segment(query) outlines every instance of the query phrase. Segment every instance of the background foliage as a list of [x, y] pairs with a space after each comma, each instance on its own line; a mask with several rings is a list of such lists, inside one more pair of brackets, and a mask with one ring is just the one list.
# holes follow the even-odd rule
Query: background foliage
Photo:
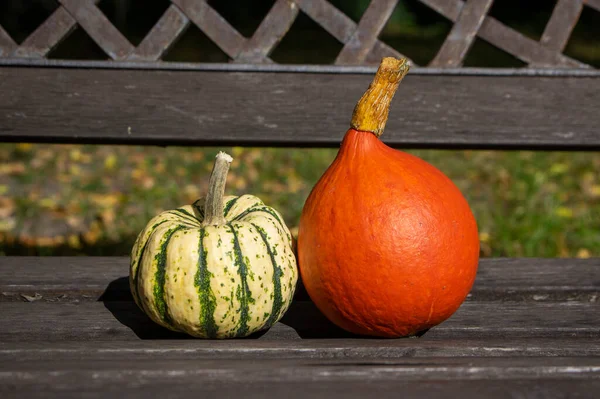
[[[0, 144], [0, 254], [55, 254], [128, 255], [136, 235], [150, 217], [161, 211], [187, 203], [204, 194], [215, 154], [224, 149], [234, 156], [228, 184], [228, 194], [253, 193], [282, 212], [289, 226], [296, 226], [304, 202], [310, 190], [335, 156], [336, 149], [207, 148], [67, 145], [37, 145], [21, 144]], [[600, 153], [410, 150], [443, 171], [459, 186], [471, 204], [479, 223], [482, 256], [600, 256]], [[380, 36], [384, 41], [421, 64], [426, 64], [433, 56], [451, 27], [448, 21], [416, 1], [402, 0]], [[279, 63], [331, 63], [342, 46], [308, 17], [301, 15], [271, 56]], [[103, 0], [99, 6], [133, 44], [138, 44], [168, 5], [169, 1]], [[537, 40], [541, 35], [556, 1], [542, 0], [523, 2], [515, 0], [497, 0], [489, 13], [506, 24]], [[16, 41], [21, 41], [57, 7], [55, 0], [18, 1], [5, 0], [0, 3], [0, 23]], [[586, 7], [564, 54], [600, 68], [600, 14]], [[223, 0], [208, 2], [244, 35], [251, 36], [274, 1]], [[191, 27], [169, 52], [166, 61], [227, 62], [227, 57], [199, 29]], [[51, 58], [106, 59], [105, 55], [82, 30], [78, 29], [51, 53]], [[519, 60], [478, 39], [467, 56], [465, 66], [516, 67], [524, 66]], [[331, 0], [335, 5], [357, 21], [368, 4], [368, 0]]]

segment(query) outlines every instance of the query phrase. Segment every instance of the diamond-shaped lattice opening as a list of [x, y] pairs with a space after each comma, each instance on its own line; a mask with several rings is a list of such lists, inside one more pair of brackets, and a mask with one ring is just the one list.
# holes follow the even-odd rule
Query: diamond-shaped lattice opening
[[533, 0], [529, 1], [515, 0], [503, 0], [494, 2], [489, 10], [488, 15], [496, 19], [509, 27], [534, 40], [539, 41], [543, 33], [545, 27], [551, 16], [553, 10], [556, 4], [556, 0]]
[[344, 45], [327, 32], [327, 31], [305, 14], [300, 11], [298, 15], [288, 32], [271, 54], [270, 57], [273, 61], [283, 64], [329, 64], [333, 63]]
[[106, 16], [110, 21], [133, 45], [137, 46], [158, 21], [170, 5], [170, 0], [155, 0], [151, 1], [143, 0], [130, 0], [126, 1], [120, 0], [103, 0], [98, 3], [98, 7]]
[[186, 31], [180, 36], [178, 40], [167, 52], [162, 58], [164, 61], [179, 62], [204, 62], [225, 63], [231, 61], [230, 57], [222, 50], [194, 24], [190, 24]]
[[600, 67], [600, 12], [586, 5], [583, 9], [578, 22], [573, 30], [563, 54], [599, 69]]
[[49, 53], [47, 58], [52, 59], [92, 60], [106, 60], [109, 58], [87, 33], [82, 28], [77, 27], [74, 31]]
[[419, 65], [425, 66], [434, 58], [452, 27], [452, 23], [430, 8], [415, 0], [407, 0], [399, 2], [378, 38]]
[[463, 65], [465, 67], [484, 67], [507, 68], [518, 68], [525, 67], [526, 63], [522, 61], [510, 54], [496, 47], [480, 38], [476, 38], [465, 57]]
[[209, 0], [208, 4], [226, 20], [242, 35], [246, 37], [251, 37], [255, 31], [274, 4], [276, 0]]
[[58, 2], [54, 0], [9, 1], [0, 1], [0, 24], [16, 43], [20, 44], [44, 22], [59, 6]]

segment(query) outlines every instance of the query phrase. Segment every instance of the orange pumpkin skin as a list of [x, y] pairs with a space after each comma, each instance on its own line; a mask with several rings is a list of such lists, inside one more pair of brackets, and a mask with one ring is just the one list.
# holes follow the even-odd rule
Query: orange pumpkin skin
[[320, 311], [335, 324], [351, 333], [391, 338], [412, 335], [437, 325], [451, 316], [466, 298], [475, 280], [479, 255], [479, 242], [476, 221], [466, 200], [450, 179], [432, 165], [414, 156], [387, 146], [371, 132], [358, 131], [352, 128], [347, 131], [337, 157], [314, 187], [306, 202], [300, 219], [297, 248], [300, 274], [307, 292]]

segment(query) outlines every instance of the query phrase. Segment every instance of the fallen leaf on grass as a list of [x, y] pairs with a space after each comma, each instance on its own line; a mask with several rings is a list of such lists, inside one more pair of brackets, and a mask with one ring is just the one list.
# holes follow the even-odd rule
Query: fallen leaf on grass
[[0, 197], [0, 219], [8, 218], [10, 216], [14, 213], [15, 209], [15, 203], [13, 199], [12, 198], [4, 197]]
[[24, 173], [26, 169], [24, 164], [20, 162], [16, 163], [5, 163], [1, 165], [0, 166], [0, 175], [13, 175], [20, 174]]
[[104, 162], [104, 166], [106, 170], [113, 170], [115, 167], [117, 163], [117, 158], [115, 154], [111, 154], [105, 158]]
[[116, 206], [120, 201], [123, 196], [119, 193], [114, 193], [110, 194], [90, 194], [90, 198], [93, 203], [99, 206], [108, 208]]

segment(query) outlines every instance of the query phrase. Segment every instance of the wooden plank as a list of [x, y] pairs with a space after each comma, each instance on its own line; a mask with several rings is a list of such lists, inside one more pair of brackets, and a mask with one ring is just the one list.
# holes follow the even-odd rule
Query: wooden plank
[[83, 1], [75, 0], [58, 0], [77, 22], [109, 57], [115, 60], [124, 60], [135, 48], [95, 5], [93, 1], [87, 0]]
[[558, 0], [550, 19], [545, 28], [540, 41], [543, 45], [556, 51], [562, 52], [566, 46], [573, 29], [578, 21], [584, 5], [584, 0]]
[[[400, 378], [373, 381], [360, 374], [354, 379], [327, 381], [322, 380], [297, 382], [284, 380], [263, 382], [247, 381], [242, 382], [209, 380], [205, 378], [198, 380], [197, 375], [201, 372], [189, 373], [174, 369], [172, 373], [139, 372], [134, 374], [127, 370], [121, 370], [111, 373], [95, 373], [81, 368], [73, 373], [22, 373], [6, 381], [0, 388], [3, 398], [111, 398], [120, 397], [145, 399], [151, 397], [188, 397], [192, 396], [233, 398], [238, 397], [262, 399], [266, 397], [305, 398], [398, 398], [401, 391], [403, 398], [445, 398], [450, 397], [495, 399], [516, 398], [529, 399], [550, 398], [554, 399], [569, 398], [596, 399], [600, 388], [600, 380], [575, 378], [537, 379], [533, 378], [450, 380], [423, 379], [415, 381], [406, 381]], [[222, 374], [218, 368], [213, 374], [218, 376]]]
[[335, 64], [341, 65], [350, 64], [359, 64], [363, 62], [371, 51], [377, 40], [379, 34], [383, 29], [396, 6], [398, 0], [372, 0], [362, 16], [355, 31], [348, 42], [347, 41], [336, 59]]
[[251, 38], [247, 40], [242, 49], [236, 58], [236, 62], [256, 63], [267, 62], [270, 54], [290, 28], [298, 15], [299, 10], [297, 5], [290, 0], [277, 0], [267, 15], [263, 20]]
[[92, 359], [79, 359], [61, 362], [47, 361], [17, 362], [5, 367], [10, 371], [0, 374], [0, 383], [6, 383], [30, 373], [34, 376], [23, 379], [22, 383], [58, 375], [75, 377], [89, 379], [93, 375], [103, 383], [126, 376], [131, 377], [148, 375], [173, 381], [180, 377], [197, 378], [199, 382], [221, 382], [238, 383], [287, 381], [294, 382], [336, 381], [341, 382], [362, 378], [374, 381], [387, 381], [400, 378], [405, 381], [469, 379], [524, 379], [528, 378], [545, 379], [570, 378], [581, 380], [588, 378], [600, 379], [600, 359], [592, 357], [535, 357], [513, 358], [500, 357], [491, 359], [475, 357], [441, 358], [417, 358], [387, 359], [383, 358], [359, 359], [321, 359], [317, 361], [310, 359], [259, 359], [242, 359], [201, 359], [188, 361], [176, 359], [155, 359], [151, 362], [141, 362], [120, 357], [114, 362], [96, 362]]
[[[190, 71], [35, 68], [1, 67], [0, 72], [0, 140], [42, 142], [215, 145], [286, 146], [338, 147], [348, 126], [353, 107], [372, 79], [371, 74], [253, 73]], [[520, 77], [414, 75], [408, 74], [393, 102], [383, 141], [395, 147], [448, 148], [506, 148], [592, 150], [600, 148], [600, 115], [596, 107], [600, 94], [600, 79], [577, 77]]]
[[100, 362], [110, 360], [150, 361], [158, 356], [166, 358], [182, 360], [200, 360], [221, 359], [225, 360], [276, 359], [384, 359], [415, 358], [530, 357], [599, 357], [600, 347], [597, 339], [579, 338], [574, 340], [546, 338], [517, 338], [509, 340], [501, 338], [474, 339], [470, 338], [442, 339], [429, 339], [425, 336], [419, 339], [370, 339], [356, 338], [285, 340], [252, 339], [218, 340], [184, 339], [176, 340], [96, 341], [93, 346], [84, 341], [54, 341], [0, 342], [0, 364], [8, 364], [19, 361], [72, 361], [78, 359], [88, 359]]
[[229, 56], [235, 59], [247, 40], [241, 35], [219, 14], [205, 1], [185, 0], [172, 0], [173, 3], [216, 44], [220, 48]]
[[[0, 302], [0, 342], [51, 341], [104, 341], [150, 339], [186, 339], [186, 335], [172, 332], [157, 325], [138, 309], [134, 302], [108, 302], [55, 303], [35, 302], [31, 303], [13, 302]], [[421, 339], [481, 339], [502, 338], [510, 340], [520, 338], [558, 338], [570, 340], [576, 338], [600, 339], [600, 330], [598, 326], [598, 305], [594, 303], [567, 302], [543, 303], [465, 302], [451, 318], [426, 332]], [[283, 319], [264, 334], [257, 334], [255, 338], [269, 340], [293, 340], [323, 338], [353, 338], [351, 334], [339, 329], [326, 319], [310, 301], [294, 301]]]
[[476, 35], [480, 28], [494, 0], [467, 0], [446, 39], [439, 51], [430, 64], [431, 67], [456, 67], [461, 66], [465, 56], [471, 47]]
[[[478, 33], [479, 37], [487, 41], [491, 44], [507, 52], [529, 64], [534, 64], [561, 67], [565, 67], [584, 68], [589, 66], [555, 51], [546, 48], [536, 41], [531, 39], [508, 27], [491, 16], [487, 16], [484, 20]], [[463, 0], [419, 0], [452, 21], [456, 21], [464, 4]]]
[[[129, 257], [18, 257], [0, 257], [0, 301], [25, 301], [23, 294], [34, 298], [37, 293], [42, 297], [38, 300], [50, 302], [95, 301], [115, 301], [132, 300], [128, 283]], [[579, 259], [481, 258], [475, 283], [468, 299], [470, 301], [531, 301], [538, 302], [561, 301], [577, 301], [593, 303], [600, 300], [600, 259]], [[297, 290], [296, 300], [309, 300], [300, 279]]]
[[14, 57], [24, 57], [43, 58], [54, 48], [67, 37], [74, 30], [77, 25], [76, 20], [62, 7], [58, 7], [50, 17], [31, 34], [25, 39], [12, 55]]
[[171, 5], [138, 46], [133, 53], [129, 55], [128, 59], [133, 60], [140, 60], [153, 61], [158, 60], [166, 53], [188, 26], [190, 21], [177, 6]]

